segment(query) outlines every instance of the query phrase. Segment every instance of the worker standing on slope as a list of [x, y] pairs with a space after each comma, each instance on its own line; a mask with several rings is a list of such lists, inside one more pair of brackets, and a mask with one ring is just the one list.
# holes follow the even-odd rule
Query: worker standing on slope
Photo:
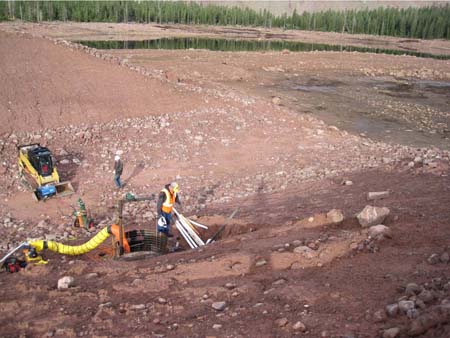
[[118, 151], [115, 156], [114, 169], [114, 180], [116, 187], [120, 189], [122, 186], [122, 182], [121, 184], [120, 178], [122, 174], [123, 170], [123, 164], [120, 157], [120, 153]]
[[170, 228], [172, 220], [172, 211], [174, 203], [176, 203], [181, 207], [180, 199], [178, 194], [179, 190], [179, 185], [175, 182], [166, 185], [161, 191], [159, 195], [157, 206], [158, 219], [157, 220], [157, 228], [158, 232], [164, 233], [169, 237], [173, 237], [173, 235], [170, 231]]

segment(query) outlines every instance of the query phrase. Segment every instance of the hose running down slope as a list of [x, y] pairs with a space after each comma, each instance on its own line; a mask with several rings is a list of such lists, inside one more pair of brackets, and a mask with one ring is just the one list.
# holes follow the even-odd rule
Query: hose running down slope
[[[85, 254], [97, 248], [101, 244], [112, 234], [116, 237], [118, 242], [120, 237], [119, 226], [115, 224], [104, 228], [96, 235], [87, 242], [83, 244], [75, 246], [67, 245], [53, 241], [38, 240], [32, 242], [29, 244], [35, 248], [37, 252], [47, 249], [61, 254], [68, 255], [80, 255]], [[128, 243], [125, 237], [123, 237], [124, 252], [130, 252], [130, 248]]]

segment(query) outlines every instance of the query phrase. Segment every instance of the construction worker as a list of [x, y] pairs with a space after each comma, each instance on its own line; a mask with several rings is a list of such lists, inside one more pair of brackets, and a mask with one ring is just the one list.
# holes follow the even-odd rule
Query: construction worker
[[170, 228], [172, 220], [172, 211], [174, 203], [176, 203], [181, 207], [180, 199], [178, 194], [179, 188], [178, 184], [176, 182], [172, 182], [166, 185], [161, 191], [159, 195], [157, 206], [158, 219], [157, 220], [157, 228], [158, 232], [164, 233], [169, 237], [173, 237], [173, 235], [170, 231]]
[[122, 186], [122, 182], [121, 184], [120, 178], [122, 174], [123, 170], [123, 164], [120, 158], [120, 154], [117, 152], [115, 156], [114, 169], [114, 180], [116, 187], [120, 189]]

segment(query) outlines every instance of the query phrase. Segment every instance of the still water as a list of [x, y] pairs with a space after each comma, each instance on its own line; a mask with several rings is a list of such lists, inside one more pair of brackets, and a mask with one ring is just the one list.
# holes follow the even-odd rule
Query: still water
[[441, 59], [450, 59], [449, 55], [438, 55], [399, 50], [371, 48], [349, 46], [337, 45], [317, 44], [300, 42], [276, 40], [238, 40], [226, 39], [194, 38], [191, 37], [187, 38], [167, 38], [148, 40], [130, 40], [86, 41], [75, 41], [81, 44], [98, 49], [204, 49], [214, 51], [275, 51], [288, 50], [294, 52], [317, 51], [353, 51], [371, 53], [378, 53], [398, 55], [409, 55], [419, 57]]

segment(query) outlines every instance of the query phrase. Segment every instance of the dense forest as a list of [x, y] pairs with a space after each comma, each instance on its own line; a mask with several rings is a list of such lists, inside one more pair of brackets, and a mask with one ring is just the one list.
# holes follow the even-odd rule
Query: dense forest
[[336, 11], [331, 10], [313, 13], [304, 12], [300, 14], [294, 11], [292, 15], [275, 16], [266, 10], [257, 12], [250, 9], [200, 4], [195, 2], [171, 1], [0, 1], [0, 21], [18, 19], [28, 21], [54, 21], [52, 20], [87, 22], [136, 22], [141, 23], [229, 25], [272, 27], [280, 27], [286, 29], [295, 29], [385, 35], [401, 37], [431, 39], [439, 38], [450, 39], [450, 6], [411, 8], [406, 9], [388, 8]]

